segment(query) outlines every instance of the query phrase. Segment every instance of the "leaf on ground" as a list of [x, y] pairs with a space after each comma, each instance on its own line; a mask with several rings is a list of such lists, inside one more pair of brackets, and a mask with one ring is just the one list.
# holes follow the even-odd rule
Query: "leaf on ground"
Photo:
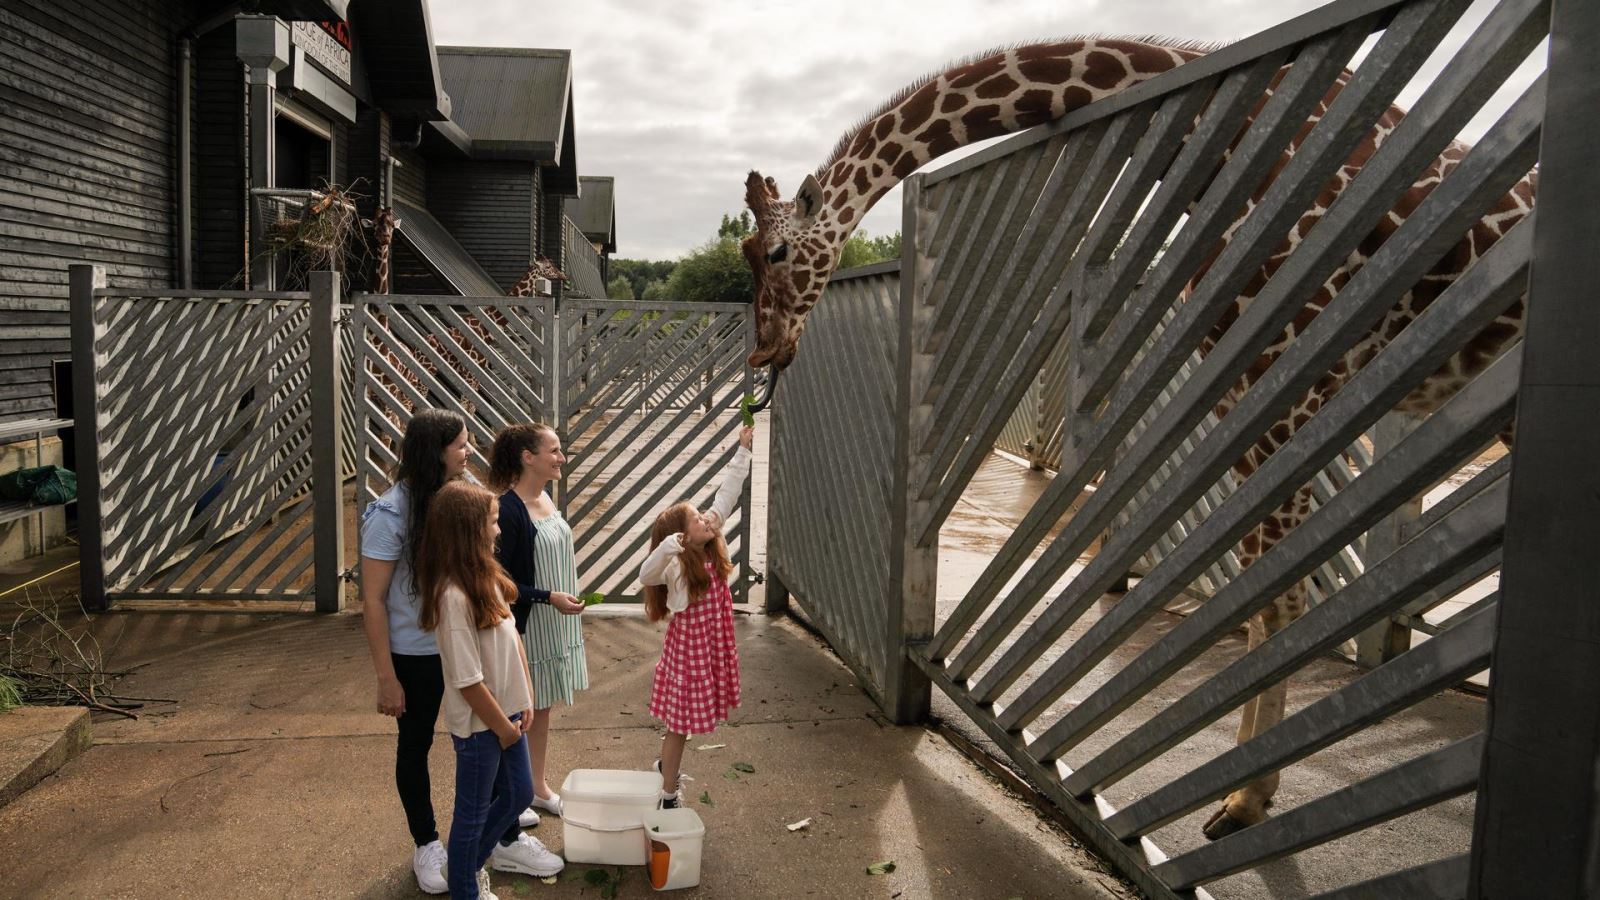
[[708, 791], [703, 791], [698, 800], [704, 805], [714, 807], [714, 804], [710, 796]]
[[697, 746], [694, 749], [698, 751], [704, 751], [726, 748], [728, 745], [724, 743], [719, 743], [717, 744], [708, 744]]
[[547, 885], [553, 885], [557, 884], [559, 880], [557, 876], [549, 876], [540, 879], [541, 882]]
[[514, 889], [517, 894], [528, 894], [531, 890], [531, 886], [525, 881], [519, 880], [514, 884]]
[[610, 879], [610, 875], [605, 869], [589, 869], [584, 875], [585, 882], [592, 886], [598, 886], [606, 884]]
[[742, 762], [736, 762], [732, 764], [732, 768], [740, 772], [751, 774], [755, 773], [755, 768], [750, 764]]
[[799, 821], [787, 824], [787, 829], [792, 832], [798, 831], [808, 827], [812, 820], [808, 817]]
[[739, 781], [739, 773], [731, 769], [723, 774], [724, 778], [731, 781]]
[[868, 866], [866, 870], [869, 875], [882, 875], [892, 873], [896, 867], [894, 861], [882, 861]]

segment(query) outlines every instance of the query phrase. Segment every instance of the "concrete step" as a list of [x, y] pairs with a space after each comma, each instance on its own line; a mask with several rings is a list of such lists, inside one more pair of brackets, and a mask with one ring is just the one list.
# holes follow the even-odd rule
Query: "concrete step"
[[0, 714], [0, 808], [4, 807], [28, 789], [56, 771], [69, 760], [87, 750], [93, 741], [89, 710], [78, 707], [24, 707]]

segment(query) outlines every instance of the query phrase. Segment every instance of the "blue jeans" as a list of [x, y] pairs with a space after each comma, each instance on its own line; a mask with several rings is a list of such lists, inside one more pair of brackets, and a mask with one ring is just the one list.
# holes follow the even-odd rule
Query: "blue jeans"
[[[516, 821], [518, 814], [532, 802], [534, 792], [526, 737], [522, 736], [510, 747], [502, 750], [493, 730], [483, 730], [464, 739], [451, 735], [457, 761], [454, 815], [449, 833], [447, 878], [452, 898], [478, 899], [477, 873], [487, 862], [495, 845]], [[513, 723], [520, 718], [520, 714], [513, 714]]]

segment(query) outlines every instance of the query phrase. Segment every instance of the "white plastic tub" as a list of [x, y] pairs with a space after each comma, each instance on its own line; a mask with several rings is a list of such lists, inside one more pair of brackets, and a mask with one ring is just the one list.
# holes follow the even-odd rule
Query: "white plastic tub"
[[661, 777], [653, 772], [587, 769], [569, 771], [561, 789], [565, 859], [569, 862], [609, 865], [645, 865], [648, 860], [648, 844], [643, 836], [642, 816], [655, 810], [659, 802]]
[[700, 883], [700, 870], [705, 828], [696, 811], [686, 808], [656, 810], [646, 813], [642, 819], [643, 832], [649, 853], [648, 875], [652, 886], [659, 891], [694, 887]]

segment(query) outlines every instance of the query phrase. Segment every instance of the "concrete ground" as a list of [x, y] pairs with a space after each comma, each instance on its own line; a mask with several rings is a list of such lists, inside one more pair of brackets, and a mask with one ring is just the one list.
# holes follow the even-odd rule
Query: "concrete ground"
[[[371, 671], [359, 617], [142, 612], [108, 614], [95, 624], [106, 643], [115, 645], [112, 667], [132, 672], [116, 685], [119, 695], [148, 698], [137, 721], [97, 716], [94, 746], [0, 811], [0, 897], [420, 897], [409, 869], [410, 842], [392, 785], [393, 723], [373, 712]], [[1070, 839], [942, 739], [921, 728], [888, 726], [836, 659], [805, 632], [781, 619], [741, 613], [737, 622], [744, 667], [745, 701], [728, 726], [690, 745], [727, 744], [723, 748], [688, 751], [689, 795], [707, 827], [701, 886], [685, 897], [1110, 898], [1119, 887]], [[555, 779], [574, 768], [648, 768], [660, 735], [643, 709], [661, 631], [632, 610], [603, 610], [585, 624], [593, 689], [574, 708], [558, 713], [550, 754]], [[495, 875], [500, 896], [599, 897], [600, 890], [581, 879], [592, 866], [576, 865], [553, 887], [522, 876]], [[436, 811], [447, 829], [454, 770], [448, 742], [441, 736], [432, 755]], [[651, 895], [643, 868], [605, 869], [623, 876], [618, 898]], [[560, 820], [551, 817], [530, 832], [560, 851]], [[869, 875], [867, 865], [893, 860], [892, 874]], [[785, 826], [805, 818], [811, 825], [793, 833]], [[734, 762], [749, 763], [754, 773], [737, 773]]]

